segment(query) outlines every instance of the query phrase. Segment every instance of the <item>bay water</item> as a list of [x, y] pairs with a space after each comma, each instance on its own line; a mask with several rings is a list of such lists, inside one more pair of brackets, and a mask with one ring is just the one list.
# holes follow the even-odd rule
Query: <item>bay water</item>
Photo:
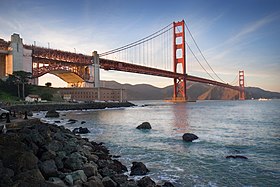
[[[61, 121], [58, 125], [64, 124], [66, 128], [73, 129], [80, 126], [87, 127], [91, 132], [83, 136], [97, 142], [103, 142], [109, 148], [112, 155], [120, 155], [119, 160], [130, 169], [132, 161], [142, 161], [150, 171], [148, 174], [155, 182], [170, 181], [177, 187], [198, 186], [280, 186], [280, 100], [259, 101], [255, 100], [247, 100], [245, 101], [202, 101], [186, 103], [169, 103], [161, 101], [141, 101], [133, 102], [137, 107], [99, 110], [69, 111], [60, 111], [62, 117], [58, 119], [41, 119], [50, 122]], [[187, 132], [194, 133], [200, 138], [192, 142], [183, 142], [182, 135]], [[135, 128], [147, 120], [152, 126], [152, 130], [139, 130]], [[226, 159], [230, 155], [240, 155], [245, 156], [249, 159]], [[67, 124], [67, 119], [75, 119], [79, 121], [72, 124]], [[143, 176], [133, 177], [129, 177], [139, 179]], [[87, 123], [81, 124], [82, 120]]]

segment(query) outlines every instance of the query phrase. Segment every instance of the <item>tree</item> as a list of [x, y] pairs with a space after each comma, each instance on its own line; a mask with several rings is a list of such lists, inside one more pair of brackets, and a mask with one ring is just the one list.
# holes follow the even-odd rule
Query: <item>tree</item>
[[44, 94], [43, 92], [40, 96], [42, 99], [43, 100], [51, 101], [53, 97], [54, 96], [50, 93], [46, 92]]
[[52, 83], [51, 82], [47, 82], [46, 84], [45, 82], [45, 86], [50, 87], [51, 87]]
[[22, 97], [24, 100], [25, 96], [25, 84], [27, 84], [32, 77], [32, 73], [23, 71], [14, 71], [12, 76], [11, 74], [10, 76], [9, 76], [14, 83], [17, 84], [18, 88], [18, 95], [20, 98], [19, 84], [22, 84]]
[[19, 77], [17, 77], [13, 74], [9, 74], [9, 76], [6, 82], [11, 85], [16, 85], [17, 87], [17, 95], [19, 99], [20, 97], [20, 82], [18, 78]]

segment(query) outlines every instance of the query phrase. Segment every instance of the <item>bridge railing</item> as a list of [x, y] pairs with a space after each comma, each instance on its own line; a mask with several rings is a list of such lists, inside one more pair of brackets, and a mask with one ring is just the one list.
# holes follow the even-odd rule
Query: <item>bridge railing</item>
[[92, 57], [86, 55], [74, 53], [71, 52], [54, 49], [41, 47], [35, 46], [25, 45], [25, 48], [32, 50], [32, 56], [37, 57], [45, 58], [47, 59], [58, 60], [68, 62], [78, 63], [85, 64], [92, 64]]

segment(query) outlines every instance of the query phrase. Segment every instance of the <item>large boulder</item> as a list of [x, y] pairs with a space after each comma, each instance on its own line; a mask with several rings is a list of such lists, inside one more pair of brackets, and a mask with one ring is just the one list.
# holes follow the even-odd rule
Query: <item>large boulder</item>
[[87, 182], [87, 177], [83, 170], [79, 170], [72, 172], [71, 175], [73, 179], [73, 181], [81, 180], [83, 182]]
[[182, 137], [184, 141], [188, 142], [192, 142], [194, 140], [198, 139], [198, 136], [194, 135], [196, 134], [189, 133], [185, 133]]
[[102, 183], [101, 179], [96, 176], [92, 176], [94, 177], [90, 177], [88, 180], [88, 182], [84, 183], [84, 187], [104, 187], [103, 183]]
[[54, 110], [50, 110], [46, 113], [45, 117], [48, 118], [48, 117], [51, 118], [55, 118], [59, 117], [59, 113]]
[[57, 175], [58, 171], [54, 160], [47, 160], [39, 164], [39, 167], [41, 172], [46, 179], [48, 179], [50, 177], [55, 177]]
[[137, 182], [138, 186], [141, 187], [156, 187], [156, 184], [150, 177], [146, 176], [144, 177]]
[[65, 160], [64, 164], [65, 168], [70, 169], [73, 171], [77, 170], [81, 170], [83, 168], [84, 164], [87, 160], [86, 157], [85, 157], [80, 154], [81, 153], [75, 152], [68, 156], [69, 157]]
[[72, 132], [76, 134], [86, 134], [91, 132], [86, 128], [80, 127], [78, 128], [74, 128]]
[[[13, 178], [15, 182], [16, 181], [24, 181], [28, 183], [29, 184], [33, 184], [39, 181], [43, 181], [45, 180], [43, 176], [42, 175], [42, 174], [39, 169], [30, 169], [32, 170], [27, 170], [23, 172], [21, 172]], [[21, 186], [20, 184], [19, 186]], [[28, 186], [27, 184], [26, 186]], [[35, 186], [34, 184], [33, 186]]]
[[102, 180], [102, 184], [103, 182], [104, 187], [117, 187], [117, 183], [111, 179], [111, 178], [107, 176], [108, 177], [104, 177]]
[[145, 165], [141, 162], [132, 162], [133, 166], [132, 164], [130, 176], [137, 175], [146, 175], [149, 171]]
[[137, 125], [137, 129], [151, 129], [152, 128], [149, 122], [144, 122], [138, 126]]
[[84, 165], [83, 170], [87, 177], [96, 176], [97, 176], [98, 170], [97, 171], [97, 166], [96, 166], [92, 164], [88, 164], [90, 163]]

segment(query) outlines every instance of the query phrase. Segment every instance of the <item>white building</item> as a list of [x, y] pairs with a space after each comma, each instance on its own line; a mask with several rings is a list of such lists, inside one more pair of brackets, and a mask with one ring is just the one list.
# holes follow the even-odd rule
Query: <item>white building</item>
[[25, 101], [30, 102], [41, 102], [41, 97], [37, 95], [27, 95], [29, 96], [25, 97]]

